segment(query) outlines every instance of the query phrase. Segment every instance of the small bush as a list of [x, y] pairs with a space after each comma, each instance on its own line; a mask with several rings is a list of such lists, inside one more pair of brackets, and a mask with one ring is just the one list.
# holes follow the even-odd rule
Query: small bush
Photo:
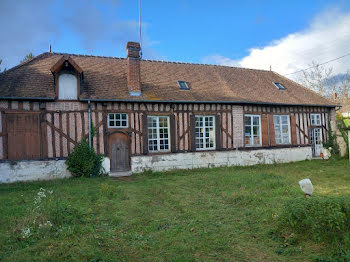
[[73, 176], [78, 177], [84, 176], [87, 177], [93, 176], [97, 176], [101, 174], [102, 166], [103, 156], [96, 153], [92, 147], [90, 147], [88, 142], [86, 138], [84, 138], [77, 144], [73, 150], [68, 156], [66, 160], [67, 169], [70, 171]]
[[279, 217], [280, 227], [282, 234], [289, 234], [294, 233], [298, 234], [300, 238], [310, 239], [316, 242], [322, 242], [330, 244], [337, 244], [344, 245], [349, 241], [350, 233], [350, 197], [313, 197], [311, 198], [296, 198], [286, 203]]

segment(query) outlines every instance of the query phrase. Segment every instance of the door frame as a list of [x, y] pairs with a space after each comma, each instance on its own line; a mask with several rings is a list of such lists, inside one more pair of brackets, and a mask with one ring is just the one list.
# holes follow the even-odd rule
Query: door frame
[[[320, 144], [321, 146], [323, 141], [322, 134], [322, 128], [320, 127], [311, 127], [310, 130], [310, 142], [312, 149], [312, 155], [313, 157], [317, 157], [315, 153], [316, 147], [316, 143], [312, 143], [314, 140], [314, 142], [316, 141], [315, 138], [314, 133], [313, 133], [315, 129], [319, 129], [320, 130], [319, 134], [320, 136], [320, 140], [321, 144]], [[311, 139], [313, 136], [313, 141], [311, 141]]]
[[110, 159], [111, 163], [112, 162], [112, 158], [110, 150], [109, 151], [110, 145], [110, 138], [112, 135], [117, 133], [124, 134], [127, 138], [129, 150], [129, 156], [128, 154], [129, 162], [129, 167], [131, 171], [131, 132], [127, 131], [117, 130], [113, 131], [108, 131], [107, 134], [107, 155]]

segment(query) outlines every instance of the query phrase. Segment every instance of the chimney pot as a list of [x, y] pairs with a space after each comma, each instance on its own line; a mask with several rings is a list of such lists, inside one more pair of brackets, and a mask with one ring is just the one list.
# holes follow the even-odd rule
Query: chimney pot
[[128, 42], [126, 46], [127, 54], [127, 84], [129, 92], [131, 96], [139, 96], [141, 95], [140, 62], [140, 54], [141, 48], [139, 43], [135, 42]]
[[337, 98], [337, 93], [333, 93], [333, 99], [336, 100]]

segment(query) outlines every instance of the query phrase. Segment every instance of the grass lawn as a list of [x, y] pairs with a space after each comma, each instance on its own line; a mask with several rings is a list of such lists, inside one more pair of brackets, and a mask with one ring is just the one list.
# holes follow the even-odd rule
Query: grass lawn
[[143, 174], [121, 179], [100, 178], [82, 179], [71, 179], [43, 182], [4, 184], [0, 185], [0, 261], [170, 261], [312, 261], [315, 255], [326, 254], [329, 250], [322, 244], [309, 241], [302, 241], [289, 245], [277, 232], [277, 219], [282, 207], [288, 200], [303, 196], [298, 184], [299, 179], [310, 178], [314, 185], [314, 195], [332, 196], [339, 195], [350, 195], [350, 166], [347, 160], [332, 160], [326, 161], [314, 160], [299, 163], [206, 169]]

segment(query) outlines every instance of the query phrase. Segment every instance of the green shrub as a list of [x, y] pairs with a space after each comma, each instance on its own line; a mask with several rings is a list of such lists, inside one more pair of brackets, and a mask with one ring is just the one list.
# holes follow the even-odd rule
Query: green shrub
[[77, 144], [73, 150], [68, 156], [66, 160], [67, 169], [70, 171], [73, 176], [78, 177], [84, 176], [87, 177], [93, 176], [97, 176], [101, 174], [102, 167], [103, 155], [99, 155], [94, 151], [93, 147], [90, 147], [88, 142], [86, 138], [84, 138]]
[[310, 198], [297, 198], [290, 201], [285, 204], [279, 217], [280, 228], [282, 234], [289, 234], [296, 233], [301, 238], [311, 239], [316, 242], [323, 242], [329, 244], [343, 245], [348, 244], [350, 235], [350, 197], [312, 197]]
[[331, 148], [332, 149], [331, 153], [333, 154], [331, 155], [339, 155], [340, 153], [339, 145], [337, 143], [337, 137], [335, 133], [333, 131], [331, 126], [331, 122], [329, 120], [328, 125], [329, 126], [328, 133], [328, 137], [327, 141], [323, 142], [323, 147], [327, 148], [327, 149]]

